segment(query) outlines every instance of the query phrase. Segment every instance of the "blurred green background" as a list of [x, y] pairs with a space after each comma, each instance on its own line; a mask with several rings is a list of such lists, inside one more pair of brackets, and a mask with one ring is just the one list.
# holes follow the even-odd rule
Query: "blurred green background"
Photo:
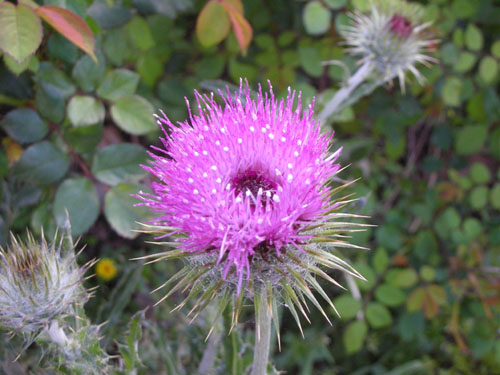
[[[179, 264], [172, 262], [145, 267], [128, 259], [158, 250], [144, 243], [145, 237], [138, 237], [136, 221], [148, 221], [148, 214], [130, 194], [146, 189], [151, 179], [138, 165], [147, 162], [147, 145], [158, 143], [159, 132], [151, 114], [162, 108], [173, 121], [182, 121], [188, 116], [184, 97], [193, 98], [193, 89], [212, 90], [246, 77], [252, 87], [269, 79], [277, 93], [285, 93], [288, 86], [301, 91], [303, 104], [315, 97], [318, 110], [344, 80], [344, 70], [338, 66], [324, 66], [321, 62], [336, 59], [355, 69], [355, 60], [344, 53], [337, 27], [347, 21], [346, 11], [369, 9], [369, 0], [243, 0], [244, 14], [254, 33], [245, 55], [220, 8], [212, 11], [201, 24], [201, 43], [196, 34], [196, 23], [206, 0], [38, 0], [29, 4], [51, 4], [68, 9], [85, 20], [94, 34], [98, 63], [45, 23], [43, 39], [35, 54], [20, 63], [3, 54], [0, 66], [0, 244], [6, 245], [8, 232], [25, 233], [26, 226], [39, 235], [41, 226], [49, 235], [63, 222], [68, 211], [74, 234], [83, 236], [81, 242], [87, 246], [81, 258], [105, 257], [111, 259], [88, 284], [101, 286], [87, 306], [88, 315], [97, 323], [106, 321], [103, 343], [111, 353], [117, 352], [114, 341], [134, 312], [149, 306], [140, 351], [143, 364], [140, 374], [193, 374], [203, 354], [208, 322], [202, 317], [189, 326], [184, 311], [169, 313], [182, 296], [176, 295], [157, 307], [151, 307], [159, 297], [148, 292], [172, 275]], [[329, 326], [319, 313], [312, 311], [312, 325], [306, 325], [304, 341], [287, 310], [282, 317], [282, 351], [274, 350], [274, 366], [287, 374], [390, 375], [436, 374], [441, 375], [500, 375], [500, 98], [498, 93], [500, 53], [500, 0], [422, 0], [426, 20], [434, 21], [431, 30], [440, 41], [434, 54], [440, 62], [430, 68], [420, 68], [427, 81], [423, 87], [411, 82], [403, 95], [396, 83], [379, 89], [325, 125], [336, 130], [335, 146], [344, 146], [341, 163], [349, 166], [339, 177], [344, 180], [360, 178], [352, 190], [360, 200], [348, 208], [350, 212], [372, 216], [364, 222], [377, 225], [352, 240], [373, 250], [344, 252], [369, 282], [360, 282], [361, 299], [327, 286], [342, 317]], [[220, 345], [217, 363], [220, 374], [241, 375], [252, 357], [252, 307], [238, 330]], [[5, 352], [0, 370], [13, 375], [37, 368], [37, 350], [32, 347], [13, 369]], [[34, 20], [26, 19], [26, 31]], [[0, 19], [0, 33], [6, 28]]]

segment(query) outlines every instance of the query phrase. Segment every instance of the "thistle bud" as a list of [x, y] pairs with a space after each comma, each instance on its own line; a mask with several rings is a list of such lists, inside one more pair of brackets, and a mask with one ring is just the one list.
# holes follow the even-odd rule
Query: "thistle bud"
[[75, 305], [82, 304], [87, 301], [88, 295], [82, 284], [85, 271], [88, 267], [79, 267], [76, 262], [76, 256], [73, 244], [69, 236], [62, 236], [57, 240], [57, 236], [49, 246], [42, 233], [42, 239], [37, 243], [29, 232], [25, 242], [11, 235], [11, 245], [6, 249], [0, 248], [0, 325], [16, 333], [20, 333], [24, 335], [35, 335], [41, 332], [44, 328], [55, 334], [59, 332], [51, 323], [52, 321], [75, 313]]
[[423, 77], [417, 68], [418, 64], [430, 65], [428, 64], [438, 61], [427, 54], [438, 41], [431, 38], [428, 28], [432, 23], [422, 23], [423, 10], [420, 5], [402, 0], [381, 0], [372, 2], [371, 11], [367, 13], [356, 12], [349, 15], [351, 21], [350, 25], [344, 27], [340, 30], [346, 41], [347, 51], [353, 55], [360, 58], [360, 63], [372, 63], [376, 71], [383, 81], [389, 81], [397, 77], [403, 92], [407, 72], [411, 72], [419, 82], [423, 84]]

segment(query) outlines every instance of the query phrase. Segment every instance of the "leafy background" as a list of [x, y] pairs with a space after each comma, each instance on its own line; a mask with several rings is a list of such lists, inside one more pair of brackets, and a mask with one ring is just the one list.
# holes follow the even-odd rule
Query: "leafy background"
[[[148, 221], [148, 214], [130, 194], [147, 189], [150, 179], [138, 165], [148, 162], [147, 145], [156, 144], [159, 131], [151, 115], [161, 107], [173, 121], [182, 121], [188, 116], [184, 98], [193, 99], [193, 89], [213, 89], [246, 77], [252, 86], [270, 79], [276, 92], [285, 94], [288, 86], [302, 91], [302, 101], [307, 104], [316, 96], [318, 108], [341, 85], [345, 72], [336, 65], [326, 66], [321, 62], [336, 59], [355, 70], [355, 61], [343, 52], [337, 28], [347, 20], [346, 11], [369, 9], [369, 0], [244, 0], [226, 0], [221, 3], [192, 0], [24, 0], [25, 8], [51, 4], [68, 10], [85, 20], [95, 38], [95, 56], [83, 53], [93, 50], [88, 38], [76, 46], [30, 10], [19, 15], [22, 46], [13, 55], [4, 52], [0, 66], [0, 244], [5, 245], [8, 231], [24, 234], [26, 226], [39, 235], [41, 226], [50, 236], [69, 213], [73, 231], [87, 246], [81, 258], [106, 257], [112, 259], [119, 273], [109, 281], [103, 275], [87, 282], [100, 287], [86, 308], [95, 323], [106, 321], [103, 343], [111, 354], [117, 351], [115, 340], [134, 312], [148, 307], [140, 350], [142, 361], [141, 374], [193, 374], [202, 356], [209, 322], [203, 317], [189, 325], [184, 312], [169, 313], [180, 298], [178, 294], [156, 307], [152, 306], [159, 297], [148, 292], [176, 271], [176, 262], [145, 267], [128, 259], [155, 251], [138, 236], [136, 221]], [[287, 311], [282, 317], [283, 352], [274, 345], [274, 365], [289, 374], [389, 375], [418, 374], [500, 374], [500, 99], [498, 93], [500, 53], [500, 4], [494, 0], [422, 0], [426, 20], [435, 20], [432, 30], [441, 41], [434, 52], [440, 63], [422, 70], [428, 81], [422, 88], [414, 83], [404, 95], [395, 84], [381, 88], [325, 125], [336, 130], [336, 146], [343, 145], [342, 164], [351, 166], [339, 177], [344, 180], [361, 178], [351, 190], [361, 199], [348, 210], [371, 216], [366, 222], [377, 226], [355, 236], [353, 241], [373, 250], [345, 253], [369, 282], [359, 283], [360, 299], [339, 290], [329, 290], [341, 314], [331, 327], [315, 312], [303, 340]], [[217, 364], [221, 374], [241, 374], [252, 358], [252, 329], [251, 308], [237, 331], [220, 343]], [[39, 353], [32, 347], [15, 365], [6, 350], [0, 368], [8, 375], [37, 369]], [[17, 32], [0, 16], [0, 31]], [[236, 19], [243, 4], [244, 18]], [[0, 45], [5, 52], [5, 38], [0, 37]]]

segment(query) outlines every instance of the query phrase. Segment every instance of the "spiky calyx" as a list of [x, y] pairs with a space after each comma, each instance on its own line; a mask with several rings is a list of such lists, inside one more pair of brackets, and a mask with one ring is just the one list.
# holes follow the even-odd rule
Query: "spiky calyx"
[[33, 336], [48, 328], [51, 321], [70, 315], [74, 315], [76, 305], [83, 305], [87, 300], [89, 296], [83, 285], [84, 274], [90, 265], [79, 267], [76, 262], [76, 256], [73, 243], [69, 234], [55, 237], [51, 244], [48, 244], [43, 235], [39, 242], [35, 241], [32, 235], [28, 232], [26, 241], [21, 241], [11, 234], [11, 245], [6, 249], [0, 248], [0, 326], [17, 333]]
[[270, 89], [269, 95], [259, 90], [254, 101], [249, 89], [242, 86], [234, 95], [228, 91], [222, 107], [212, 97], [197, 95], [200, 115], [190, 115], [190, 121], [175, 126], [165, 117], [159, 118], [160, 124], [166, 126], [163, 153], [155, 156], [154, 165], [145, 167], [161, 181], [152, 185], [154, 194], [141, 194], [142, 203], [162, 215], [144, 230], [160, 237], [172, 237], [172, 242], [156, 242], [176, 249], [145, 257], [153, 262], [169, 259], [184, 258], [187, 265], [156, 290], [172, 286], [159, 303], [176, 291], [189, 291], [188, 297], [175, 309], [179, 309], [192, 300], [194, 305], [188, 315], [195, 317], [212, 301], [218, 298], [219, 304], [217, 319], [228, 306], [232, 306], [234, 328], [245, 298], [254, 300], [257, 315], [261, 304], [267, 303], [277, 327], [277, 303], [286, 304], [300, 326], [299, 311], [308, 319], [306, 299], [310, 301], [328, 318], [312, 291], [315, 290], [333, 306], [328, 296], [315, 278], [319, 276], [339, 286], [322, 267], [342, 270], [362, 279], [360, 274], [334, 252], [341, 247], [357, 248], [345, 240], [344, 236], [356, 226], [343, 220], [356, 216], [339, 212], [350, 200], [348, 196], [339, 196], [344, 187], [332, 188], [329, 183], [341, 167], [335, 163], [341, 150], [329, 153], [331, 135], [320, 134], [318, 122], [314, 121], [312, 105], [303, 113], [299, 105], [295, 105], [295, 93], [290, 90], [287, 99], [277, 101]]
[[360, 58], [360, 64], [371, 63], [376, 71], [383, 81], [389, 81], [397, 77], [399, 79], [402, 90], [404, 90], [406, 74], [410, 71], [419, 82], [423, 84], [423, 77], [417, 68], [418, 64], [430, 65], [428, 64], [438, 61], [428, 54], [438, 41], [432, 38], [427, 30], [431, 23], [422, 23], [423, 11], [420, 5], [402, 0], [381, 0], [372, 2], [371, 11], [367, 13], [355, 12], [349, 15], [351, 20], [351, 24], [340, 29], [346, 41], [347, 49], [351, 54]]

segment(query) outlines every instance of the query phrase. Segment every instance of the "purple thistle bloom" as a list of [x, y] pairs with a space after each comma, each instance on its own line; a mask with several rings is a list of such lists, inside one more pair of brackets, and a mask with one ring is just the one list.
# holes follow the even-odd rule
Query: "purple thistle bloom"
[[[321, 134], [319, 123], [313, 119], [313, 105], [302, 111], [298, 94], [298, 103], [295, 107], [296, 94], [290, 90], [286, 99], [277, 100], [272, 91], [264, 93], [260, 87], [254, 101], [247, 85], [234, 94], [221, 95], [224, 104], [218, 104], [213, 97], [195, 93], [199, 114], [189, 114], [189, 121], [173, 125], [165, 115], [157, 118], [166, 135], [161, 140], [165, 149], [155, 148], [160, 154], [150, 154], [154, 159], [153, 165], [144, 167], [160, 180], [151, 185], [154, 194], [143, 194], [139, 196], [151, 210], [160, 214], [150, 232], [160, 233], [161, 237], [174, 236], [176, 250], [148, 256], [157, 260], [185, 257], [188, 265], [171, 278], [179, 281], [162, 300], [176, 290], [191, 287], [194, 294], [199, 284], [203, 284], [197, 292], [203, 294], [193, 310], [221, 294], [237, 300], [235, 310], [241, 307], [241, 297], [257, 298], [258, 290], [283, 297], [291, 310], [295, 305], [305, 314], [301, 302], [304, 295], [321, 309], [307, 285], [311, 285], [326, 297], [312, 273], [339, 285], [316, 266], [323, 265], [349, 272], [357, 277], [362, 277], [340, 258], [323, 249], [328, 243], [346, 247], [356, 247], [334, 237], [347, 231], [344, 222], [331, 223], [334, 218], [352, 216], [334, 212], [347, 201], [342, 199], [330, 200], [335, 191], [328, 183], [341, 167], [335, 163], [341, 151], [330, 153], [329, 148], [333, 134]], [[327, 244], [321, 247], [315, 241]]]
[[225, 98], [223, 108], [212, 98], [195, 93], [201, 115], [190, 115], [190, 121], [174, 126], [165, 115], [157, 119], [170, 130], [162, 141], [166, 150], [165, 155], [153, 155], [156, 161], [152, 167], [146, 167], [162, 181], [151, 185], [157, 197], [149, 202], [154, 211], [164, 214], [155, 223], [179, 228], [188, 237], [180, 239], [180, 247], [190, 253], [217, 253], [219, 263], [223, 263], [224, 279], [233, 266], [239, 279], [238, 291], [244, 274], [248, 280], [250, 276], [250, 264], [256, 252], [278, 257], [285, 246], [299, 246], [310, 237], [300, 233], [315, 220], [324, 220], [323, 214], [329, 209], [327, 181], [339, 170], [339, 164], [333, 164], [341, 150], [332, 155], [328, 153], [330, 136], [320, 134], [320, 128], [313, 118], [312, 106], [302, 114], [300, 104], [294, 109], [295, 92], [290, 92], [286, 100], [277, 101], [272, 91], [264, 94], [259, 90], [256, 102], [251, 99], [250, 92], [247, 88]]

